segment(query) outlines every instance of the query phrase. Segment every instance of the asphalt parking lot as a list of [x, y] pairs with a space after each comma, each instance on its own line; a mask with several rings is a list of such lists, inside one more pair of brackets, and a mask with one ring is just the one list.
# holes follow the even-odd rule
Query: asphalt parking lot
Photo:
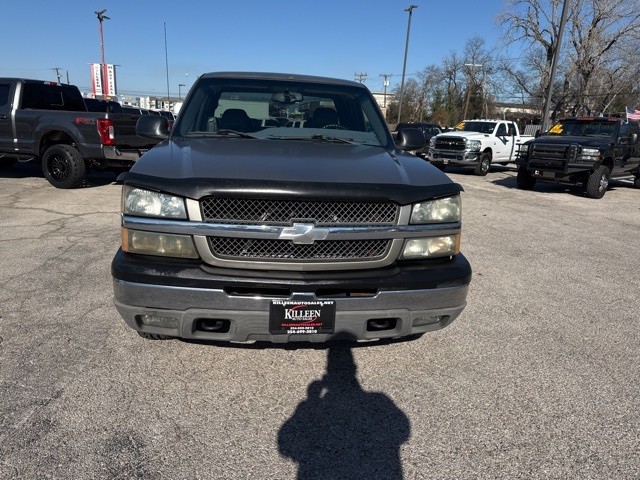
[[171, 479], [404, 478], [640, 478], [640, 299], [640, 191], [617, 181], [601, 201], [585, 198], [580, 189], [544, 184], [532, 192], [516, 190], [514, 169], [498, 167], [486, 177], [475, 177], [470, 170], [450, 170], [450, 176], [465, 187], [462, 249], [475, 269], [466, 310], [450, 327], [413, 341], [359, 346], [335, 345], [312, 347], [219, 344], [144, 340], [127, 327], [113, 307], [110, 262], [119, 244], [119, 188], [111, 174], [90, 176], [86, 189], [58, 190], [49, 185], [35, 165], [22, 164], [0, 175], [0, 478], [164, 478]]

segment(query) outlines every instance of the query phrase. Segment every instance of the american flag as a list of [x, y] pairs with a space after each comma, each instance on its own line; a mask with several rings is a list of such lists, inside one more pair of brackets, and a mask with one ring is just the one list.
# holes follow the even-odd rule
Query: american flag
[[640, 110], [632, 108], [633, 107], [626, 107], [626, 112], [627, 120], [640, 120]]

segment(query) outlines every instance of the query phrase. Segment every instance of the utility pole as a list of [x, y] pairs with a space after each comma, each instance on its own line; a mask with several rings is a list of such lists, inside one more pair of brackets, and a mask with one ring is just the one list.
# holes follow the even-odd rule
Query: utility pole
[[386, 108], [387, 91], [387, 87], [390, 85], [390, 81], [388, 79], [393, 75], [391, 74], [380, 74], [379, 76], [384, 78], [383, 85], [384, 91], [383, 104], [383, 108], [387, 109]]
[[464, 64], [465, 66], [470, 67], [469, 82], [466, 99], [464, 111], [462, 121], [466, 120], [468, 109], [470, 99], [471, 87], [471, 81], [473, 77], [473, 71], [475, 67], [479, 67], [479, 68], [483, 67], [483, 64], [478, 64], [472, 63], [470, 64]]
[[61, 83], [61, 76], [60, 71], [63, 69], [60, 67], [53, 67], [52, 70], [56, 72], [57, 80], [58, 83]]
[[365, 72], [363, 73], [354, 73], [355, 78], [359, 83], [363, 84], [366, 79], [367, 75], [367, 73]]
[[100, 11], [94, 11], [99, 21], [100, 44], [101, 54], [101, 70], [103, 78], [102, 81], [103, 95], [103, 99], [107, 100], [109, 99], [108, 92], [107, 80], [108, 76], [107, 68], [105, 60], [104, 48], [103, 33], [103, 21], [111, 18], [105, 15], [106, 9], [104, 9]]
[[398, 114], [398, 123], [402, 122], [401, 121], [402, 104], [404, 91], [404, 86], [406, 67], [407, 58], [409, 43], [412, 14], [413, 9], [418, 8], [418, 5], [412, 4], [404, 10], [409, 13], [408, 17], [408, 21], [406, 41], [405, 47], [403, 67], [401, 83]]
[[541, 129], [541, 133], [546, 132], [549, 122], [549, 114], [553, 88], [553, 84], [556, 72], [558, 58], [562, 41], [563, 33], [566, 21], [568, 1], [564, 0], [558, 36], [557, 40], [557, 44], [554, 49], [547, 93], [544, 105], [543, 115]]
[[169, 83], [169, 75], [168, 58], [167, 39], [166, 26], [166, 22], [163, 22], [164, 28], [165, 53], [166, 74], [167, 90], [167, 98], [168, 110], [170, 110], [171, 100], [170, 102]]

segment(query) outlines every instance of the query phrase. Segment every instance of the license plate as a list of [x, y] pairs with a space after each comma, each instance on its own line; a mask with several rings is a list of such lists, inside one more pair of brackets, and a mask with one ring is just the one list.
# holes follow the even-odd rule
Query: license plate
[[334, 301], [285, 301], [273, 300], [270, 305], [270, 309], [269, 326], [271, 334], [325, 334], [334, 332], [336, 306]]

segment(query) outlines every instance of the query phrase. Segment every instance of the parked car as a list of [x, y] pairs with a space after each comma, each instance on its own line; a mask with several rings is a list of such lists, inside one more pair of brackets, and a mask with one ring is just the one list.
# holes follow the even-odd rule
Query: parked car
[[40, 162], [46, 179], [56, 188], [75, 188], [81, 185], [88, 170], [92, 168], [120, 170], [129, 168], [142, 154], [158, 142], [135, 134], [136, 116], [121, 113], [101, 112], [89, 112], [77, 86], [44, 81], [14, 78], [0, 78], [0, 168], [8, 168], [17, 160], [22, 162], [31, 161]]
[[[138, 121], [137, 134], [163, 141], [144, 155], [129, 172], [123, 174], [122, 245], [112, 263], [115, 306], [127, 324], [148, 339], [176, 337], [225, 341], [320, 342], [335, 338], [373, 339], [415, 336], [447, 326], [464, 310], [471, 276], [470, 264], [460, 252], [462, 187], [425, 161], [403, 152], [416, 149], [425, 142], [420, 130], [401, 131], [395, 143], [369, 90], [358, 82], [300, 75], [253, 73], [212, 73], [198, 77], [171, 132], [164, 117], [142, 116]], [[245, 107], [262, 112], [274, 104], [289, 116], [302, 110], [310, 112], [311, 125], [304, 128], [274, 126], [256, 128]]]
[[612, 178], [633, 177], [635, 188], [640, 188], [640, 149], [639, 145], [640, 129], [638, 122], [625, 120], [615, 117], [573, 117], [561, 120], [555, 124], [544, 134], [527, 143], [523, 148], [517, 161], [518, 167], [517, 184], [518, 188], [528, 190], [533, 189], [537, 181], [576, 184], [584, 184], [587, 197], [598, 199], [604, 196]]

